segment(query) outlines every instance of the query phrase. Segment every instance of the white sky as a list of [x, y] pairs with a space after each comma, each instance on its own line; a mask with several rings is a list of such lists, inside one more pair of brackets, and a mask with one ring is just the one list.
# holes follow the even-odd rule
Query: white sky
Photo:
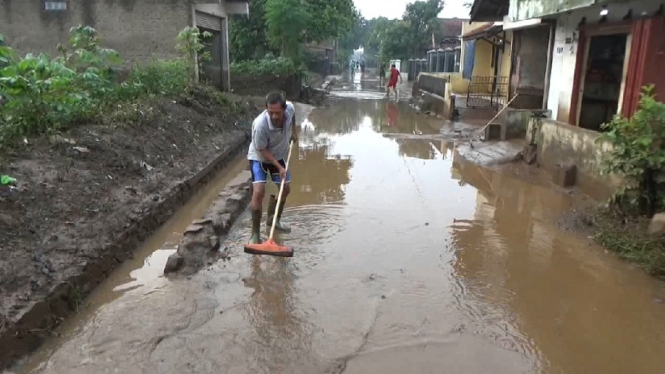
[[[391, 19], [400, 18], [404, 12], [407, 4], [416, 0], [354, 0], [355, 5], [359, 10], [365, 19], [369, 19], [382, 16]], [[468, 18], [469, 13], [469, 9], [463, 6], [465, 0], [445, 0], [445, 6], [442, 12], [439, 16], [442, 18]]]

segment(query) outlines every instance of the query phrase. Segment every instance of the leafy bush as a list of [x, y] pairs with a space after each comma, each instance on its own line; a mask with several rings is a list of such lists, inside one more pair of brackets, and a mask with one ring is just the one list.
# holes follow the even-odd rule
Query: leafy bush
[[8, 143], [17, 138], [58, 130], [68, 125], [87, 119], [92, 119], [118, 103], [132, 100], [145, 95], [173, 95], [182, 93], [196, 81], [196, 64], [208, 58], [208, 54], [201, 52], [204, 47], [201, 41], [209, 35], [189, 26], [178, 35], [176, 47], [182, 57], [172, 60], [156, 60], [149, 63], [135, 66], [128, 78], [120, 84], [120, 67], [123, 61], [115, 50], [100, 47], [96, 29], [85, 26], [71, 28], [71, 36], [68, 47], [58, 46], [59, 56], [53, 57], [46, 54], [35, 55], [29, 54], [22, 58], [9, 46], [4, 45], [4, 39], [0, 34], [0, 143]]
[[607, 131], [599, 138], [612, 144], [613, 148], [604, 156], [602, 173], [609, 174], [616, 173], [625, 177], [625, 184], [614, 194], [613, 203], [623, 210], [628, 211], [638, 208], [638, 213], [651, 217], [659, 210], [665, 207], [665, 104], [656, 100], [653, 85], [644, 87], [639, 104], [639, 108], [630, 119], [618, 115], [610, 122], [601, 127]]
[[0, 109], [0, 142], [5, 142], [19, 136], [24, 136], [56, 129], [65, 122], [75, 120], [81, 113], [90, 112], [90, 105], [112, 89], [111, 79], [115, 73], [115, 69], [121, 61], [115, 51], [101, 48], [97, 46], [96, 30], [88, 27], [76, 27], [71, 30], [72, 34], [70, 41], [71, 52], [60, 45], [61, 56], [53, 58], [46, 54], [35, 55], [29, 54], [20, 59], [9, 46], [3, 46], [0, 55], [5, 66], [0, 69], [0, 91], [6, 101]]
[[123, 83], [125, 89], [128, 95], [154, 94], [159, 95], [173, 95], [181, 93], [186, 89], [190, 78], [190, 70], [187, 65], [183, 60], [156, 60], [149, 63], [135, 66], [130, 76], [127, 81]]
[[258, 61], [249, 61], [235, 62], [231, 64], [231, 72], [235, 74], [267, 75], [289, 75], [301, 72], [304, 70], [302, 66], [296, 66], [292, 59], [281, 57], [274, 57], [269, 55]]

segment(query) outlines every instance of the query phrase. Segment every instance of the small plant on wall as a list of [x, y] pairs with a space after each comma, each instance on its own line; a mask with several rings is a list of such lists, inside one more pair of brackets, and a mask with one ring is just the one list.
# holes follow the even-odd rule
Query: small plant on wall
[[607, 141], [613, 145], [612, 149], [605, 154], [602, 166], [602, 173], [607, 174], [619, 174], [625, 178], [625, 182], [614, 194], [611, 203], [626, 213], [636, 212], [648, 217], [665, 208], [665, 104], [656, 100], [654, 85], [643, 87], [638, 109], [631, 118], [626, 118], [618, 114], [612, 121], [601, 126], [606, 132], [597, 139]]

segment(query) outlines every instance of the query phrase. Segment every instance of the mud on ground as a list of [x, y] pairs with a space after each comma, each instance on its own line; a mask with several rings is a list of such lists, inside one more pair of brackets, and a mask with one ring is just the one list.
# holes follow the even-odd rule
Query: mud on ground
[[253, 101], [243, 101], [208, 90], [198, 89], [182, 97], [168, 98], [153, 98], [118, 108], [101, 122], [79, 126], [65, 133], [32, 139], [15, 150], [0, 152], [0, 173], [10, 175], [18, 180], [17, 188], [0, 187], [0, 369], [21, 354], [33, 349], [61, 319], [77, 308], [85, 294], [117, 264], [129, 256], [136, 245], [167, 219], [169, 214], [191, 194], [194, 185], [210, 162], [226, 155], [232, 157], [248, 143], [250, 121], [259, 111]]
[[586, 236], [623, 259], [638, 265], [651, 275], [665, 281], [665, 236], [661, 235], [650, 234], [648, 229], [650, 221], [648, 218], [625, 214], [618, 210], [609, 207], [605, 204], [595, 205], [587, 204], [565, 214], [557, 223], [560, 229]]

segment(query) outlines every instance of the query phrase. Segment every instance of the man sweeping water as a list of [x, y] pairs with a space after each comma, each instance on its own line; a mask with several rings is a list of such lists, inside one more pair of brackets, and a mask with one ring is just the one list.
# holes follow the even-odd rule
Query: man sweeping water
[[290, 191], [290, 174], [288, 170], [287, 159], [290, 154], [290, 143], [297, 144], [297, 136], [295, 112], [295, 107], [291, 102], [287, 102], [279, 92], [270, 92], [266, 98], [266, 108], [254, 121], [252, 125], [252, 138], [247, 157], [249, 162], [253, 185], [252, 199], [250, 205], [252, 220], [252, 230], [249, 245], [257, 245], [261, 243], [261, 228], [262, 206], [267, 182], [269, 178], [276, 184], [280, 184], [284, 181], [280, 200], [271, 194], [267, 217], [267, 226], [271, 227], [276, 214], [275, 230], [286, 233], [291, 229], [281, 224], [280, 220], [287, 197]]

